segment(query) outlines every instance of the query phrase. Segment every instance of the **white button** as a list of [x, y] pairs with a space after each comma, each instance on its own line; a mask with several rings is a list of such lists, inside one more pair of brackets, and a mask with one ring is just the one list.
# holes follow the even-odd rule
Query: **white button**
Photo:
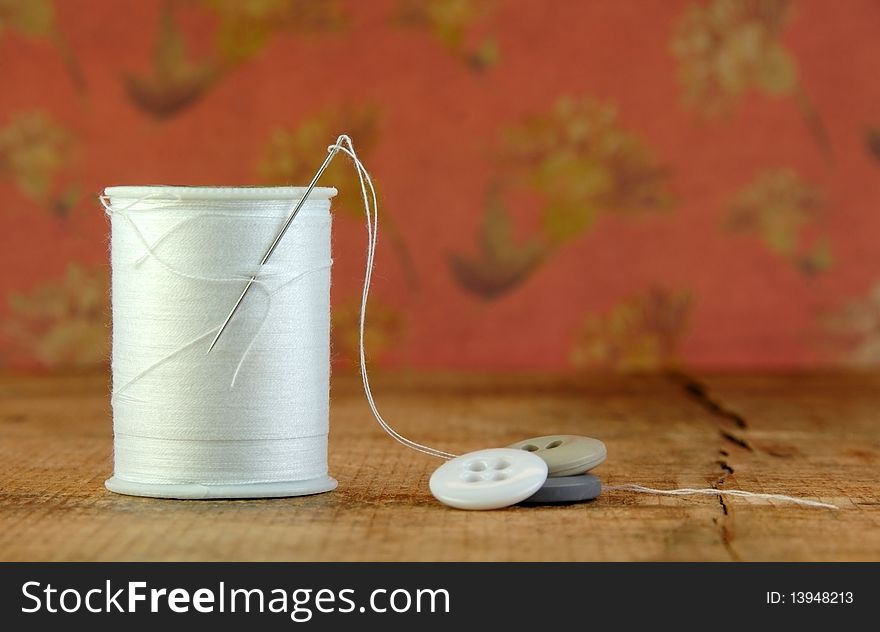
[[546, 462], [536, 455], [526, 451], [507, 448], [492, 448], [469, 453], [447, 461], [434, 472], [430, 480], [430, 491], [440, 502], [456, 508], [481, 510], [501, 508], [515, 504], [529, 497], [541, 488], [547, 477], [548, 469]]

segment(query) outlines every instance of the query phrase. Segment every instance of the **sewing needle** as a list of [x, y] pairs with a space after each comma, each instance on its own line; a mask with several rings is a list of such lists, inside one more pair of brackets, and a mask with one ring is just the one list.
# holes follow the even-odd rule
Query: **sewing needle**
[[[273, 253], [299, 211], [316, 185], [319, 179], [333, 158], [340, 149], [338, 140], [315, 174], [302, 197], [288, 217], [259, 263], [260, 268], [266, 263]], [[254, 274], [249, 280], [209, 346], [208, 354], [213, 348], [238, 309], [250, 288], [256, 280], [258, 274]]]

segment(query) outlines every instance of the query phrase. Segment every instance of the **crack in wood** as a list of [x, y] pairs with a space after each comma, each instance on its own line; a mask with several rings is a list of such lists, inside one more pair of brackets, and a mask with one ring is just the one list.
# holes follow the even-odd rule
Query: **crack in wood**
[[721, 536], [724, 547], [733, 561], [742, 561], [739, 555], [732, 546], [733, 538], [733, 533], [726, 523], [722, 522], [721, 527]]
[[754, 451], [752, 445], [744, 438], [730, 429], [731, 425], [738, 429], [743, 430], [748, 429], [748, 423], [744, 416], [726, 406], [719, 400], [711, 395], [707, 386], [702, 383], [695, 377], [680, 371], [669, 372], [669, 377], [683, 389], [687, 397], [712, 415], [715, 419], [719, 420], [718, 431], [722, 439], [749, 451]]
[[750, 443], [746, 439], [723, 429], [719, 429], [719, 433], [723, 439], [732, 443], [750, 452], [754, 450]]
[[721, 469], [728, 473], [720, 479], [717, 483], [723, 483], [727, 476], [734, 474], [734, 469], [724, 460], [718, 460], [717, 462]]
[[746, 419], [735, 411], [725, 406], [722, 402], [711, 395], [707, 386], [694, 377], [682, 372], [672, 372], [669, 376], [682, 387], [689, 398], [697, 403], [713, 415], [732, 424], [739, 429], [746, 429], [748, 425]]
[[[741, 561], [740, 557], [733, 546], [734, 532], [731, 523], [730, 510], [723, 495], [719, 493], [718, 498], [721, 509], [723, 514], [720, 519], [714, 520], [715, 524], [719, 525], [721, 542], [729, 556], [734, 561]], [[735, 470], [726, 459], [720, 459], [715, 461], [724, 473], [713, 482], [712, 487], [715, 489], [721, 490], [728, 478], [734, 475]]]
[[[745, 431], [749, 426], [744, 416], [726, 406], [722, 402], [711, 395], [707, 386], [694, 377], [682, 372], [674, 372], [670, 374], [672, 380], [681, 386], [686, 396], [709, 413], [716, 421], [717, 430], [722, 440], [749, 451], [755, 451], [748, 440], [734, 432], [731, 427]], [[718, 499], [722, 514], [720, 518], [713, 518], [713, 522], [719, 527], [721, 543], [732, 561], [742, 561], [733, 544], [735, 534], [731, 523], [732, 519], [731, 510], [726, 502], [723, 494], [719, 493]], [[728, 460], [729, 452], [722, 447], [717, 450], [720, 457], [715, 462], [721, 470], [721, 475], [711, 484], [712, 488], [720, 491], [728, 480], [735, 474], [735, 470]]]

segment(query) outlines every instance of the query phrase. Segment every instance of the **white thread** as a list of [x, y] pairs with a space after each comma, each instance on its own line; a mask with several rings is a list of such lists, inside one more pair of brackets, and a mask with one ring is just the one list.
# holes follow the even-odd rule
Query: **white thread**
[[[398, 442], [418, 452], [446, 459], [455, 458], [455, 454], [420, 444], [405, 437], [392, 428], [381, 415], [374, 400], [368, 377], [365, 349], [365, 322], [378, 236], [378, 202], [372, 179], [355, 152], [351, 139], [346, 135], [340, 135], [335, 144], [328, 147], [328, 153], [337, 149], [350, 157], [356, 169], [359, 179], [366, 218], [368, 238], [367, 256], [359, 319], [359, 365], [366, 398], [371, 411], [383, 430]], [[367, 191], [369, 186], [369, 198]]]
[[808, 507], [827, 508], [836, 510], [840, 508], [835, 505], [807, 499], [778, 494], [758, 493], [732, 489], [700, 488], [683, 488], [668, 490], [657, 489], [635, 484], [623, 484], [612, 486], [605, 486], [602, 490], [613, 491], [629, 491], [650, 494], [675, 496], [698, 495], [727, 496], [788, 502]]
[[[162, 493], [163, 486], [194, 486], [193, 497], [212, 487], [228, 491], [228, 486], [254, 486], [327, 480], [329, 385], [330, 189], [315, 190], [296, 218], [296, 227], [278, 247], [271, 262], [257, 269], [261, 254], [297, 200], [290, 188], [274, 189], [283, 193], [282, 199], [256, 198], [249, 188], [208, 193], [217, 199], [199, 200], [190, 190], [161, 188], [144, 196], [113, 188], [101, 200], [111, 220], [114, 342], [113, 348], [114, 480]], [[206, 348], [247, 279], [258, 270], [258, 280], [211, 355]], [[334, 486], [323, 482], [311, 491], [323, 491]], [[283, 495], [284, 489], [272, 486], [270, 495]]]

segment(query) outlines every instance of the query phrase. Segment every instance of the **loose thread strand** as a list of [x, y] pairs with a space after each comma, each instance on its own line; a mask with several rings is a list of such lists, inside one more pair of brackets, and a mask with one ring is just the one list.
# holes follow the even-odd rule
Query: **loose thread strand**
[[767, 500], [774, 500], [796, 504], [807, 507], [825, 508], [839, 510], [838, 505], [778, 494], [759, 493], [733, 489], [699, 488], [683, 488], [668, 490], [657, 489], [635, 484], [620, 484], [622, 485], [606, 486], [602, 490], [611, 491], [628, 491], [649, 494], [675, 496], [698, 495], [727, 496]]
[[365, 272], [359, 319], [359, 359], [360, 371], [368, 404], [375, 418], [386, 433], [403, 445], [422, 453], [444, 459], [455, 458], [455, 454], [436, 449], [413, 441], [398, 433], [380, 414], [372, 393], [368, 375], [365, 348], [365, 329], [366, 315], [378, 237], [378, 201], [372, 179], [357, 155], [350, 137], [340, 134], [335, 144], [328, 147], [328, 153], [336, 150], [341, 151], [351, 158], [358, 175], [366, 218], [368, 241]]

